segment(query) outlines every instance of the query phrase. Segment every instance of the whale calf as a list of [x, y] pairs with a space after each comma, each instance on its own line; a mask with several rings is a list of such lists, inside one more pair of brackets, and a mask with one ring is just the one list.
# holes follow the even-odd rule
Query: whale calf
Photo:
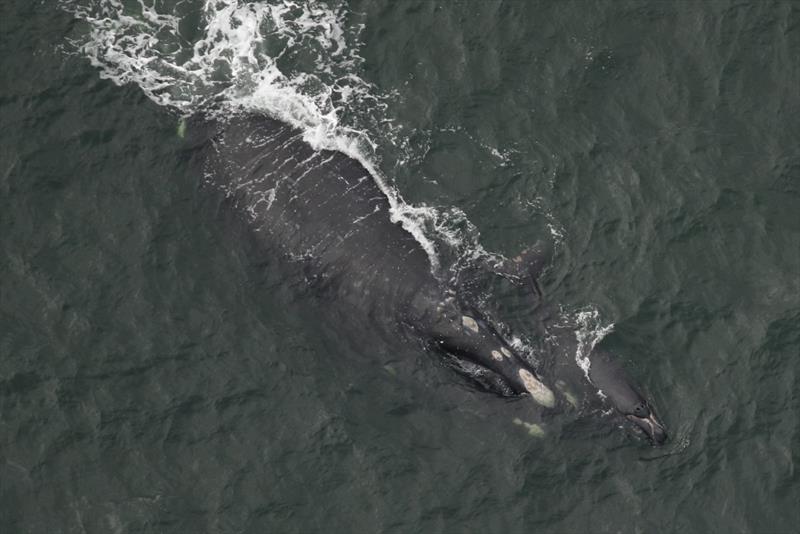
[[[528, 395], [544, 409], [553, 409], [561, 400], [526, 358], [510, 345], [491, 322], [452, 287], [434, 274], [429, 254], [415, 236], [392, 217], [390, 201], [373, 176], [360, 162], [338, 151], [313, 149], [304, 139], [301, 131], [262, 114], [239, 114], [216, 123], [205, 150], [204, 185], [223, 192], [227, 204], [242, 218], [258, 246], [304, 274], [309, 284], [335, 305], [339, 314], [392, 336], [405, 335], [419, 339], [454, 362], [464, 362], [475, 382], [501, 395]], [[619, 412], [646, 421], [652, 410], [616, 366], [598, 358], [596, 377]], [[519, 259], [537, 292], [536, 276], [547, 262], [543, 251], [535, 250]], [[640, 426], [654, 443], [661, 443], [667, 434], [659, 422], [656, 427], [643, 422]]]
[[654, 444], [661, 445], [666, 441], [667, 437], [666, 429], [657, 416], [653, 407], [631, 380], [620, 364], [606, 351], [596, 348], [589, 355], [590, 364], [589, 371], [589, 377], [593, 385], [597, 387], [607, 398], [611, 405], [629, 422], [633, 424], [649, 438]]

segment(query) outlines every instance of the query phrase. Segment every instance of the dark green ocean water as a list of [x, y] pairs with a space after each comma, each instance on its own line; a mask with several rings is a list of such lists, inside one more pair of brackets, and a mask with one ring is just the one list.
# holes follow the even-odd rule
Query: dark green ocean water
[[[337, 337], [335, 325], [321, 323], [312, 297], [298, 293], [231, 231], [202, 192], [174, 112], [152, 102], [135, 83], [119, 86], [104, 78], [76, 48], [86, 28], [56, 2], [4, 0], [0, 13], [0, 534], [55, 533], [622, 532], [798, 532], [800, 506], [800, 2], [354, 2], [347, 20], [362, 25], [359, 76], [390, 97], [378, 114], [395, 122], [406, 145], [374, 133], [382, 168], [409, 202], [460, 208], [480, 232], [481, 245], [509, 254], [554, 228], [562, 236], [553, 265], [542, 283], [549, 298], [574, 311], [590, 305], [615, 331], [607, 338], [632, 374], [653, 396], [672, 438], [659, 450], [621, 431], [557, 425], [539, 440], [512, 423], [522, 406], [476, 390], [416, 346], [399, 348]], [[508, 321], [524, 329], [526, 311], [506, 292], [496, 298]]]

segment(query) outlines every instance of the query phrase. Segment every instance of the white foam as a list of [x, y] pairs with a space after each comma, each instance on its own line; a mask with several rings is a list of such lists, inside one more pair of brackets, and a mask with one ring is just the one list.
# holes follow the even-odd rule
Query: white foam
[[551, 210], [546, 208], [546, 203], [543, 197], [539, 196], [535, 196], [532, 200], [527, 200], [526, 203], [527, 207], [533, 208], [535, 212], [545, 217], [547, 227], [553, 240], [554, 246], [561, 246], [565, 240], [565, 228], [557, 220]]
[[577, 364], [583, 371], [587, 379], [591, 383], [589, 372], [591, 365], [589, 355], [597, 344], [615, 328], [613, 323], [604, 324], [598, 310], [592, 307], [588, 307], [571, 313], [561, 310], [561, 327], [568, 326], [574, 329], [577, 345], [574, 357]]
[[528, 370], [520, 368], [518, 372], [519, 377], [522, 381], [525, 388], [529, 393], [535, 402], [543, 406], [550, 408], [554, 407], [555, 403], [555, 397], [552, 391], [540, 381], [536, 378]]

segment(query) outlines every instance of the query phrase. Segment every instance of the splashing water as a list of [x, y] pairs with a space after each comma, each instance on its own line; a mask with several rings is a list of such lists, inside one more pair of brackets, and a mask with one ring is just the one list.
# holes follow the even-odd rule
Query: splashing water
[[589, 373], [591, 365], [589, 355], [596, 345], [614, 329], [614, 323], [604, 324], [598, 310], [590, 306], [581, 310], [570, 312], [561, 311], [561, 321], [558, 327], [568, 327], [574, 330], [577, 342], [574, 358], [576, 363], [583, 371], [587, 381], [592, 382]]

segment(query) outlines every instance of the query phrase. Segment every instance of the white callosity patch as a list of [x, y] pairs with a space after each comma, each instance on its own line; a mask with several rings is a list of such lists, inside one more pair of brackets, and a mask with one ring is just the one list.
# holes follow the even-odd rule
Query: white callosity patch
[[555, 397], [553, 393], [550, 389], [537, 379], [527, 369], [520, 369], [518, 372], [519, 376], [522, 381], [524, 386], [534, 400], [541, 405], [547, 407], [553, 407], [555, 404]]
[[462, 325], [466, 328], [475, 333], [479, 333], [479, 327], [476, 321], [471, 317], [464, 315], [462, 318]]
[[512, 358], [512, 353], [505, 347], [503, 347], [500, 349], [503, 355], [510, 359]]
[[503, 359], [503, 355], [500, 351], [494, 350], [492, 350], [491, 353], [492, 358], [497, 361], [502, 361]]

